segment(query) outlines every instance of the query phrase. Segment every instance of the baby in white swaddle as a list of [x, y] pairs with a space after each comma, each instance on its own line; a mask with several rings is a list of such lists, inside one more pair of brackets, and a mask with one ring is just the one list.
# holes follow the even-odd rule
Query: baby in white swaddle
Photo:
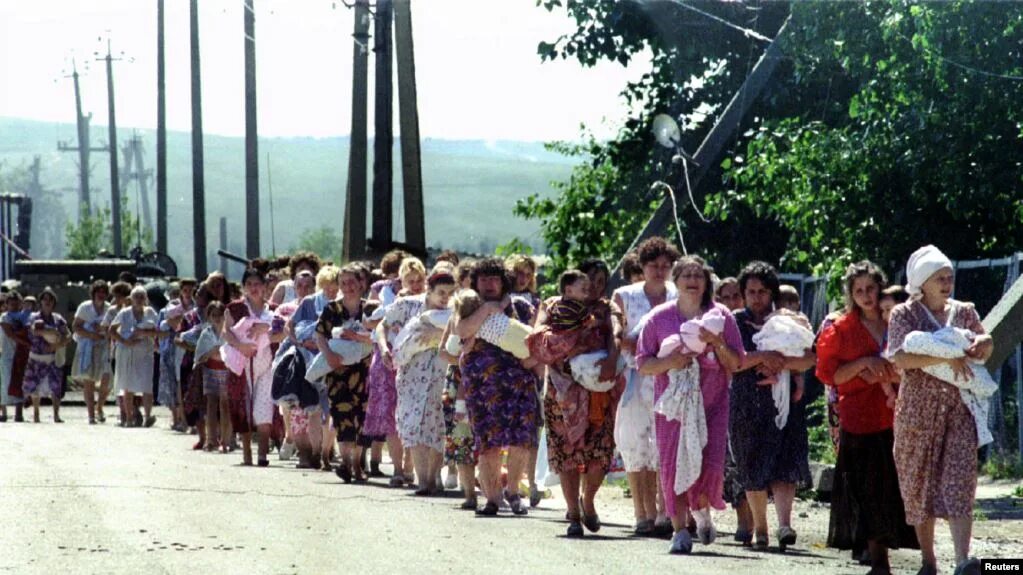
[[[772, 314], [758, 333], [752, 337], [759, 351], [775, 351], [786, 357], [802, 357], [814, 344], [815, 337], [806, 317], [801, 314], [797, 314], [785, 309], [781, 309]], [[771, 382], [772, 394], [778, 414], [775, 419], [776, 426], [780, 429], [784, 428], [787, 422], [790, 404], [790, 391], [791, 375], [788, 370], [783, 370], [774, 378], [766, 380]]]
[[[530, 354], [525, 338], [531, 334], [531, 327], [517, 320], [499, 313], [490, 316], [485, 320], [477, 333], [477, 337], [496, 346], [520, 359], [528, 358]], [[467, 289], [460, 292], [455, 301], [455, 312], [459, 318], [470, 316], [484, 304], [483, 299], [473, 290]]]

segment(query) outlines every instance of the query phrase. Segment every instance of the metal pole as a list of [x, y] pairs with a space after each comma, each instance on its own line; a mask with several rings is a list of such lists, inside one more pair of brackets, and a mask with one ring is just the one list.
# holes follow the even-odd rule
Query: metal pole
[[[6, 198], [0, 198], [0, 231], [7, 237], [12, 237], [9, 228], [6, 227], [6, 221], [5, 211], [10, 209], [10, 205]], [[0, 271], [2, 271], [4, 281], [10, 277], [7, 263], [9, 251], [9, 247], [6, 241], [0, 250]]]
[[164, 0], [158, 0], [157, 67], [157, 110], [156, 175], [156, 252], [167, 254], [167, 172], [166, 151], [167, 147], [166, 118], [165, 56], [164, 13]]
[[414, 49], [410, 0], [394, 0], [395, 22], [395, 35], [398, 75], [400, 131], [404, 196], [405, 226], [405, 242], [412, 250], [425, 253], [426, 248], [420, 143]]
[[199, 34], [198, 0], [190, 0], [190, 22], [191, 38], [190, 42], [191, 62], [192, 145], [193, 171], [193, 220], [194, 272], [196, 277], [204, 278], [207, 274], [206, 232], [205, 211], [203, 141], [201, 99], [201, 80]]
[[244, 20], [245, 100], [246, 134], [246, 254], [250, 259], [260, 256], [260, 227], [259, 202], [257, 109], [254, 0], [245, 0]]
[[89, 186], [89, 161], [90, 143], [87, 138], [89, 133], [86, 119], [82, 112], [81, 96], [79, 82], [79, 75], [75, 64], [73, 64], [74, 69], [72, 74], [75, 93], [78, 140], [80, 188], [78, 212], [81, 217], [82, 213], [88, 216], [91, 212], [91, 206]]
[[376, 69], [374, 157], [373, 174], [373, 209], [372, 238], [374, 251], [383, 252], [390, 249], [393, 238], [393, 88], [392, 73], [393, 48], [392, 35], [393, 11], [391, 0], [377, 0], [375, 18], [375, 57]]
[[346, 262], [365, 255], [366, 225], [367, 149], [367, 115], [368, 97], [367, 93], [369, 22], [369, 0], [356, 0], [354, 12], [352, 125], [350, 139], [350, 149], [344, 220], [342, 257]]
[[[9, 242], [5, 242], [6, 258], [6, 274], [8, 278], [13, 277], [13, 272], [15, 253]], [[13, 237], [13, 219], [12, 215], [13, 207], [10, 201], [5, 202], [5, 225], [8, 237]]]
[[108, 96], [108, 106], [109, 120], [108, 125], [110, 161], [112, 228], [113, 251], [116, 256], [123, 256], [123, 251], [121, 231], [121, 199], [118, 169], [118, 155], [116, 125], [114, 88], [111, 46], [110, 40], [108, 38], [108, 53], [105, 59], [106, 63]]

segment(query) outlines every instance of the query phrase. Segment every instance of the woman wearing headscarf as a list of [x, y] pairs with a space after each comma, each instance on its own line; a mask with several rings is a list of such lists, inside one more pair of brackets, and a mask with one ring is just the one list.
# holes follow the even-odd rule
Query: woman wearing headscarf
[[870, 575], [889, 574], [888, 548], [918, 547], [914, 531], [907, 524], [892, 451], [894, 412], [883, 387], [899, 377], [891, 363], [881, 356], [887, 337], [887, 325], [882, 316], [879, 301], [886, 282], [883, 272], [873, 263], [864, 261], [848, 266], [843, 281], [846, 306], [844, 313], [823, 329], [817, 343], [818, 364], [815, 372], [822, 382], [837, 389], [839, 410], [840, 444], [831, 499], [831, 512], [828, 545], [839, 549], [868, 550], [872, 567]]
[[[979, 426], [987, 422], [978, 422], [956, 386], [926, 372], [927, 368], [945, 365], [951, 368], [957, 381], [969, 381], [993, 351], [993, 339], [986, 333], [974, 306], [951, 298], [954, 286], [953, 264], [936, 246], [928, 245], [914, 252], [907, 263], [906, 272], [910, 301], [896, 306], [891, 313], [886, 354], [903, 373], [895, 412], [894, 456], [908, 523], [914, 526], [920, 544], [923, 565], [918, 573], [929, 575], [938, 573], [934, 545], [935, 518], [947, 518], [955, 549], [956, 573], [981, 573], [980, 561], [969, 557], [972, 528], [972, 512], [975, 495]], [[907, 352], [902, 349], [910, 335], [935, 333], [946, 327], [969, 330], [972, 340], [962, 357], [945, 358]]]
[[142, 395], [144, 422], [145, 427], [151, 427], [155, 422], [155, 417], [151, 415], [153, 400], [153, 382], [155, 339], [158, 334], [158, 316], [154, 309], [147, 305], [148, 297], [144, 286], [135, 286], [130, 293], [129, 304], [119, 311], [110, 325], [110, 333], [116, 343], [115, 354], [116, 367], [115, 380], [117, 389], [124, 394], [122, 400], [125, 413], [125, 425], [129, 427], [135, 426], [135, 408], [134, 398], [136, 394]]

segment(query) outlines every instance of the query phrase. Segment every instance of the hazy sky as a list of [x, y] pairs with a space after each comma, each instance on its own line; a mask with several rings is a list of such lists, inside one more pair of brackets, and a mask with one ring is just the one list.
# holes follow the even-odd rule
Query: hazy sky
[[[625, 108], [617, 94], [627, 79], [639, 77], [648, 67], [646, 58], [635, 62], [627, 69], [612, 63], [585, 70], [573, 60], [540, 64], [536, 44], [572, 29], [573, 23], [561, 14], [551, 14], [535, 6], [535, 0], [412, 0], [421, 127], [423, 137], [536, 140], [576, 138], [580, 122], [598, 128], [603, 118], [618, 119]], [[123, 52], [124, 60], [115, 64], [118, 127], [155, 127], [156, 91], [156, 0], [0, 0], [0, 115], [66, 122], [74, 122], [74, 97], [69, 73], [72, 55], [82, 71], [87, 61], [89, 70], [82, 80], [84, 109], [94, 114], [94, 126], [107, 124], [104, 63], [95, 60], [94, 50], [105, 54], [105, 38], [111, 37], [115, 54]], [[353, 11], [329, 0], [256, 0], [259, 131], [261, 136], [327, 136], [347, 134], [350, 128]], [[244, 135], [243, 66], [243, 0], [204, 0], [200, 1], [204, 130], [208, 134]], [[188, 0], [166, 0], [168, 127], [173, 130], [190, 130]], [[370, 131], [372, 127], [373, 52], [370, 56]]]

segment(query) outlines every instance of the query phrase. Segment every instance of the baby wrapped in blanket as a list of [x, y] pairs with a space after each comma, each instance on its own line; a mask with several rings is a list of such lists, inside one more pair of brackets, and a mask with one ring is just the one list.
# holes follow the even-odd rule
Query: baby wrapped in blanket
[[[372, 345], [362, 341], [350, 340], [341, 338], [342, 333], [346, 330], [365, 332], [359, 320], [353, 319], [340, 326], [333, 329], [327, 344], [331, 351], [341, 356], [343, 365], [353, 365], [365, 359], [372, 351]], [[317, 353], [309, 364], [306, 373], [306, 380], [316, 385], [322, 385], [322, 379], [333, 370], [323, 353]]]
[[[775, 351], [786, 357], [802, 357], [814, 344], [815, 336], [805, 316], [786, 310], [778, 310], [768, 318], [761, 330], [752, 337], [759, 351]], [[774, 419], [777, 429], [783, 429], [787, 422], [790, 406], [791, 373], [787, 370], [783, 370], [771, 381], [772, 395], [778, 413]]]
[[[998, 390], [998, 386], [984, 366], [982, 361], [971, 359], [972, 376], [965, 379], [956, 377], [952, 368], [947, 362], [921, 368], [926, 373], [958, 388], [962, 400], [974, 417], [977, 429], [978, 446], [982, 446], [993, 441], [993, 437], [987, 425], [989, 406], [989, 398]], [[906, 353], [925, 356], [950, 359], [966, 357], [966, 351], [978, 335], [969, 330], [950, 326], [946, 326], [934, 332], [913, 331], [906, 335], [901, 350]]]
[[[706, 415], [700, 383], [700, 370], [698, 361], [694, 359], [686, 368], [668, 370], [669, 383], [653, 408], [669, 420], [676, 420], [682, 423], [677, 451], [675, 481], [673, 488], [676, 494], [685, 493], [699, 478], [702, 468], [702, 452], [708, 441]], [[679, 334], [670, 336], [663, 340], [658, 351], [658, 358], [664, 358], [676, 352], [702, 354], [708, 346], [700, 337], [701, 328], [718, 335], [724, 331], [725, 317], [718, 308], [713, 308], [698, 318], [684, 322], [680, 327]]]
[[393, 359], [396, 366], [402, 366], [411, 361], [413, 357], [421, 352], [438, 346], [442, 332], [453, 314], [453, 309], [435, 309], [424, 311], [407, 322], [395, 338], [393, 345], [394, 351]]
[[[239, 320], [230, 328], [240, 343], [251, 343], [256, 345], [257, 355], [263, 350], [270, 348], [269, 329], [265, 330], [256, 338], [250, 337], [250, 330], [258, 325], [265, 325], [268, 329], [271, 323], [271, 317], [269, 312], [265, 312], [259, 317], [248, 316]], [[243, 355], [241, 351], [230, 345], [223, 345], [220, 349], [222, 359], [229, 370], [237, 375], [243, 374], [249, 359]]]
[[[525, 339], [532, 333], [530, 327], [523, 323], [502, 313], [498, 313], [487, 317], [475, 336], [494, 345], [520, 359], [526, 359], [531, 355]], [[470, 316], [484, 304], [483, 300], [475, 290], [467, 289], [460, 292], [455, 301], [455, 312], [461, 318]]]

